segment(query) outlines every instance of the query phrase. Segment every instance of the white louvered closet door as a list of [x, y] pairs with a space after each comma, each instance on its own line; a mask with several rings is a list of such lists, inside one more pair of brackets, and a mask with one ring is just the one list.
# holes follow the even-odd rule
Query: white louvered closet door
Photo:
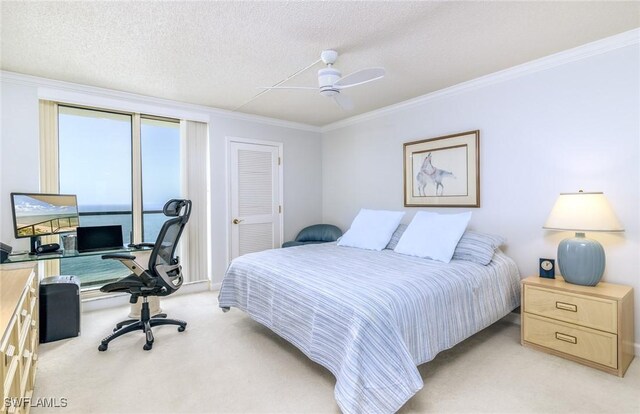
[[232, 142], [230, 146], [231, 232], [231, 253], [232, 259], [245, 254], [280, 247], [282, 238], [280, 220], [281, 208], [280, 204], [279, 150], [277, 146]]

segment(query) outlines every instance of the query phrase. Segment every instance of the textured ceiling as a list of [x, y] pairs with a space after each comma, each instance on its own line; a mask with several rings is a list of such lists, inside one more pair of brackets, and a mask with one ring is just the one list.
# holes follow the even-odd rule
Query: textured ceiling
[[[560, 51], [638, 27], [640, 23], [640, 3], [634, 2], [149, 2], [3, 2], [1, 20], [1, 67], [5, 70], [232, 110], [246, 102], [259, 92], [255, 87], [275, 84], [318, 59], [321, 49], [334, 48], [341, 52], [335, 66], [345, 74], [369, 66], [384, 66], [388, 73], [384, 79], [346, 91], [356, 104], [353, 111], [346, 112], [315, 91], [269, 91], [238, 111], [316, 125], [322, 125], [399, 102]], [[317, 85], [316, 73], [321, 64], [285, 83], [289, 85]]]

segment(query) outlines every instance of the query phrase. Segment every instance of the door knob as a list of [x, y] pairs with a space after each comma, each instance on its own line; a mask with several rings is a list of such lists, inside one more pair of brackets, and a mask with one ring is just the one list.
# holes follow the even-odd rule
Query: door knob
[[234, 224], [238, 224], [243, 221], [242, 219], [234, 218], [232, 222]]

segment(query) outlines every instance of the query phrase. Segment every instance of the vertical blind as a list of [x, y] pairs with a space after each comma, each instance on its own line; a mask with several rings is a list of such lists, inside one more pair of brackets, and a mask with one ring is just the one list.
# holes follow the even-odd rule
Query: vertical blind
[[181, 141], [185, 156], [182, 168], [182, 175], [183, 179], [182, 186], [185, 197], [192, 201], [192, 213], [182, 238], [183, 250], [186, 254], [186, 260], [183, 260], [184, 273], [186, 282], [209, 280], [209, 232], [210, 226], [209, 219], [209, 173], [208, 156], [209, 152], [208, 143], [208, 125], [205, 123], [182, 120], [181, 125]]
[[[40, 165], [40, 187], [39, 191], [42, 193], [59, 193], [58, 159], [58, 106], [56, 102], [41, 100], [39, 104]], [[60, 265], [59, 260], [48, 260], [44, 262], [44, 276], [60, 275]], [[42, 238], [42, 243], [59, 243], [59, 236], [47, 236]]]

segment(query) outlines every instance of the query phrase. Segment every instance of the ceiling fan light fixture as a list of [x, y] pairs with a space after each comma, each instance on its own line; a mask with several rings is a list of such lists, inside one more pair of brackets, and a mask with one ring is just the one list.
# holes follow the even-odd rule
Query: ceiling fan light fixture
[[324, 68], [318, 70], [318, 83], [320, 88], [327, 87], [332, 87], [337, 80], [342, 76], [340, 71], [332, 67]]
[[320, 92], [320, 93], [322, 96], [331, 97], [336, 95], [340, 93], [338, 90], [330, 86], [324, 86], [326, 87], [321, 87]]

